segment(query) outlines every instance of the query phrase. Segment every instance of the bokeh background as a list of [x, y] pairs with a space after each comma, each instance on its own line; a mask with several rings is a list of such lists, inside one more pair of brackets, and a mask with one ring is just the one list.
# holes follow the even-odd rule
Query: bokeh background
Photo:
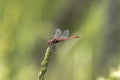
[[76, 39], [57, 44], [55, 52], [51, 55], [49, 64], [48, 69], [45, 75], [45, 80], [96, 80], [97, 77], [102, 76], [107, 77], [109, 74], [111, 68], [117, 68], [120, 63], [120, 0], [0, 0], [0, 80], [37, 80], [37, 76], [40, 69], [40, 63], [44, 56], [47, 46], [48, 48], [47, 40], [52, 39], [55, 29], [59, 28], [64, 31], [66, 29], [70, 29], [70, 35], [80, 35], [81, 37], [80, 39]]

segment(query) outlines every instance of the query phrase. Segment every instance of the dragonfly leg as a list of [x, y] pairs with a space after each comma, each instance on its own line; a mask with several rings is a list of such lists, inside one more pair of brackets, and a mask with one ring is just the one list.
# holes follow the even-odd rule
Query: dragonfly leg
[[53, 52], [55, 49], [55, 44], [54, 43], [50, 43], [50, 47]]

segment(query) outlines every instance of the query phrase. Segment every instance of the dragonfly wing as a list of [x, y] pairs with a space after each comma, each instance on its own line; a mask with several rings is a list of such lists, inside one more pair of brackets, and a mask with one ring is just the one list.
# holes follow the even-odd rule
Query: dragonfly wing
[[62, 33], [63, 32], [59, 29], [56, 29], [54, 37], [54, 39], [60, 38], [60, 37]]
[[69, 36], [69, 30], [65, 30], [61, 36], [60, 38], [68, 38]]

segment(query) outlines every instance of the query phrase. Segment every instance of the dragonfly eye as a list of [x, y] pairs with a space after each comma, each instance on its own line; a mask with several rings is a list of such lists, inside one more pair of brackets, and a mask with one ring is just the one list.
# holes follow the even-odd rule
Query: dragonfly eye
[[51, 40], [48, 40], [48, 45], [51, 45]]
[[48, 40], [48, 44], [50, 41], [51, 40]]
[[49, 46], [53, 44], [54, 44], [54, 40], [48, 40], [48, 44]]

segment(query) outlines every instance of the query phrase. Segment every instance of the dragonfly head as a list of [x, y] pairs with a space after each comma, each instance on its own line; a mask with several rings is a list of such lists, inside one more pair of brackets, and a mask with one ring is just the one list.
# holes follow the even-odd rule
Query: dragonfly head
[[51, 40], [48, 40], [48, 44], [50, 47], [51, 43]]
[[54, 44], [54, 40], [48, 40], [48, 44], [49, 46], [53, 44]]
[[54, 45], [59, 42], [57, 39], [51, 39], [53, 40], [48, 40], [48, 44], [49, 46]]

